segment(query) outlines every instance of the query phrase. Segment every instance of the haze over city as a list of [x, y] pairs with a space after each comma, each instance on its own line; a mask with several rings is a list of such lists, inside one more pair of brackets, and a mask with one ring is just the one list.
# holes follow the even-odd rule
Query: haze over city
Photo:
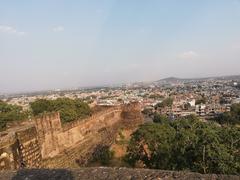
[[174, 0], [168, 1], [156, 0], [148, 1], [138, 0], [84, 1], [50, 0], [32, 1], [13, 1], [0, 1], [0, 93], [7, 93], [38, 90], [102, 85], [143, 81], [152, 81], [171, 76], [189, 78], [239, 74], [240, 60], [240, 0], [203, 0], [199, 1], [181, 0]]
[[37, 1], [25, 0], [0, 1], [0, 180], [21, 179], [35, 180], [40, 179], [62, 180], [123, 179], [184, 179], [193, 180], [197, 179], [230, 180], [240, 179], [240, 31], [240, 0], [91, 0], [41, 0]]

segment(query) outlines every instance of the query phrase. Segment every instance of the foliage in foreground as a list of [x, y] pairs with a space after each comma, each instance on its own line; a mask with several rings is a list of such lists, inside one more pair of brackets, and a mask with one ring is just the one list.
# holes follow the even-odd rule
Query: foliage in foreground
[[163, 169], [168, 170], [188, 170], [196, 172], [205, 173], [240, 174], [240, 129], [232, 126], [224, 127], [220, 127], [213, 123], [206, 123], [200, 121], [196, 118], [192, 116], [190, 117], [172, 122], [160, 121], [160, 123], [150, 123], [142, 125], [137, 131], [133, 133], [130, 141], [125, 159], [133, 167], [139, 164], [147, 168]]
[[28, 115], [27, 112], [23, 112], [22, 107], [15, 105], [11, 105], [6, 103], [2, 101], [0, 101], [0, 131], [5, 130], [7, 123], [10, 122], [22, 120], [27, 118]]
[[34, 102], [30, 103], [31, 108], [34, 115], [38, 115], [45, 112], [50, 112], [59, 111], [60, 113], [61, 121], [64, 122], [69, 122], [78, 119], [84, 118], [90, 115], [91, 114], [91, 110], [87, 103], [84, 102], [79, 99], [71, 100], [73, 99], [65, 98], [59, 98], [55, 100], [53, 100], [39, 99]]

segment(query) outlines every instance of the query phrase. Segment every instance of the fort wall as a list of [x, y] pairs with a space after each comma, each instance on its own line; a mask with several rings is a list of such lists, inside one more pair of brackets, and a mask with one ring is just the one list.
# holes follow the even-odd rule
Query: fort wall
[[18, 157], [19, 161], [18, 162], [20, 166], [25, 167], [32, 167], [37, 168], [41, 167], [42, 156], [40, 150], [41, 147], [40, 146], [36, 129], [34, 126], [33, 126], [24, 130], [16, 132], [16, 138]]
[[18, 144], [16, 141], [15, 134], [11, 133], [6, 135], [5, 134], [0, 136], [1, 140], [0, 153], [0, 170], [15, 169], [16, 169], [20, 166], [18, 166], [19, 162], [19, 155], [17, 150], [18, 148]]
[[46, 117], [37, 119], [36, 121], [37, 127], [36, 125], [37, 130], [41, 136], [41, 148], [42, 146], [41, 153], [43, 158], [47, 158], [56, 156], [61, 152], [73, 146], [82, 142], [87, 136], [91, 136], [104, 127], [110, 127], [114, 124], [121, 120], [121, 108], [117, 107], [115, 108], [111, 108], [102, 112], [100, 112], [88, 118], [61, 125], [60, 118], [58, 113], [54, 114], [51, 118]]
[[[94, 139], [102, 134], [103, 129], [108, 129], [110, 133], [112, 128], [117, 128], [124, 120], [128, 125], [127, 118], [132, 122], [137, 117], [139, 117], [139, 111], [135, 103], [134, 105], [109, 107], [109, 108], [92, 115], [91, 117], [74, 121], [69, 123], [63, 124], [61, 122], [59, 113], [55, 113], [45, 114], [32, 120], [27, 123], [25, 122], [23, 127], [12, 128], [5, 132], [0, 133], [0, 170], [26, 168], [32, 168], [47, 167], [41, 163], [45, 160], [53, 158], [62, 154], [72, 148], [77, 147], [85, 146], [89, 148], [96, 143]], [[89, 145], [83, 144], [87, 142], [91, 144]], [[106, 136], [113, 136], [111, 133]], [[129, 113], [132, 109], [134, 113]], [[137, 113], [137, 116], [132, 114]]]
[[12, 132], [10, 132], [7, 134], [1, 133], [0, 146], [0, 170], [13, 169], [17, 169], [27, 167], [32, 167], [37, 168], [41, 166], [42, 157], [40, 151], [40, 145], [38, 141], [38, 138], [36, 128], [32, 125], [30, 125], [26, 127], [21, 127]]

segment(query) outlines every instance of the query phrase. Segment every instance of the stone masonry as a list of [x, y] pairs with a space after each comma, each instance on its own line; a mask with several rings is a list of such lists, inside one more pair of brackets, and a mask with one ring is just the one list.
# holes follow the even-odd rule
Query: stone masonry
[[[66, 152], [77, 147], [81, 147], [86, 151], [97, 143], [102, 143], [93, 140], [102, 135], [104, 131], [113, 133], [112, 129], [118, 128], [118, 125], [124, 122], [128, 124], [135, 123], [134, 120], [141, 121], [140, 109], [137, 103], [127, 105], [110, 107], [93, 115], [89, 118], [77, 120], [70, 123], [64, 124], [61, 123], [59, 113], [55, 113], [45, 114], [32, 120], [33, 121], [24, 122], [22, 126], [10, 129], [5, 132], [0, 133], [0, 170], [11, 170], [25, 168], [53, 167], [56, 162], [48, 161], [52, 163], [46, 165], [44, 162], [48, 162], [47, 159], [53, 159], [60, 156], [66, 156]], [[107, 134], [103, 139], [109, 136], [115, 136], [112, 134]]]

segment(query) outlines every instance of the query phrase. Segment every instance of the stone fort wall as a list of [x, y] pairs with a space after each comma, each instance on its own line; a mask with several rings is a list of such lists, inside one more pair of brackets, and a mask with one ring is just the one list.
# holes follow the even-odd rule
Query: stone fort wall
[[39, 139], [41, 146], [41, 150], [42, 158], [46, 158], [53, 157], [57, 155], [64, 150], [69, 148], [75, 145], [80, 143], [89, 135], [93, 134], [99, 130], [104, 127], [110, 127], [114, 124], [121, 120], [121, 107], [114, 107], [104, 111], [91, 116], [91, 117], [81, 120], [77, 120], [70, 123], [65, 124], [61, 125], [59, 114], [57, 113], [53, 114], [49, 117], [50, 116], [44, 116], [35, 120], [36, 124], [36, 128], [39, 135]]
[[22, 127], [15, 131], [7, 134], [1, 134], [2, 136], [0, 140], [0, 170], [13, 169], [18, 169], [22, 167], [33, 167], [37, 168], [41, 166], [41, 162], [42, 158], [40, 148], [41, 148], [38, 139], [36, 128], [31, 125], [26, 127]]
[[[0, 133], [0, 170], [27, 168], [36, 168], [43, 167], [43, 159], [50, 159], [75, 146], [80, 146], [84, 143], [86, 139], [93, 138], [98, 135], [98, 132], [105, 128], [110, 128], [117, 125], [116, 124], [136, 119], [132, 113], [136, 114], [141, 111], [135, 103], [130, 105], [110, 107], [109, 108], [92, 115], [91, 117], [84, 119], [74, 121], [70, 123], [64, 124], [61, 123], [59, 113], [54, 113], [46, 114], [34, 119], [27, 123], [25, 121], [23, 127], [19, 127], [10, 129], [6, 132]], [[128, 125], [131, 122], [127, 122]], [[133, 110], [133, 112], [129, 111]]]

